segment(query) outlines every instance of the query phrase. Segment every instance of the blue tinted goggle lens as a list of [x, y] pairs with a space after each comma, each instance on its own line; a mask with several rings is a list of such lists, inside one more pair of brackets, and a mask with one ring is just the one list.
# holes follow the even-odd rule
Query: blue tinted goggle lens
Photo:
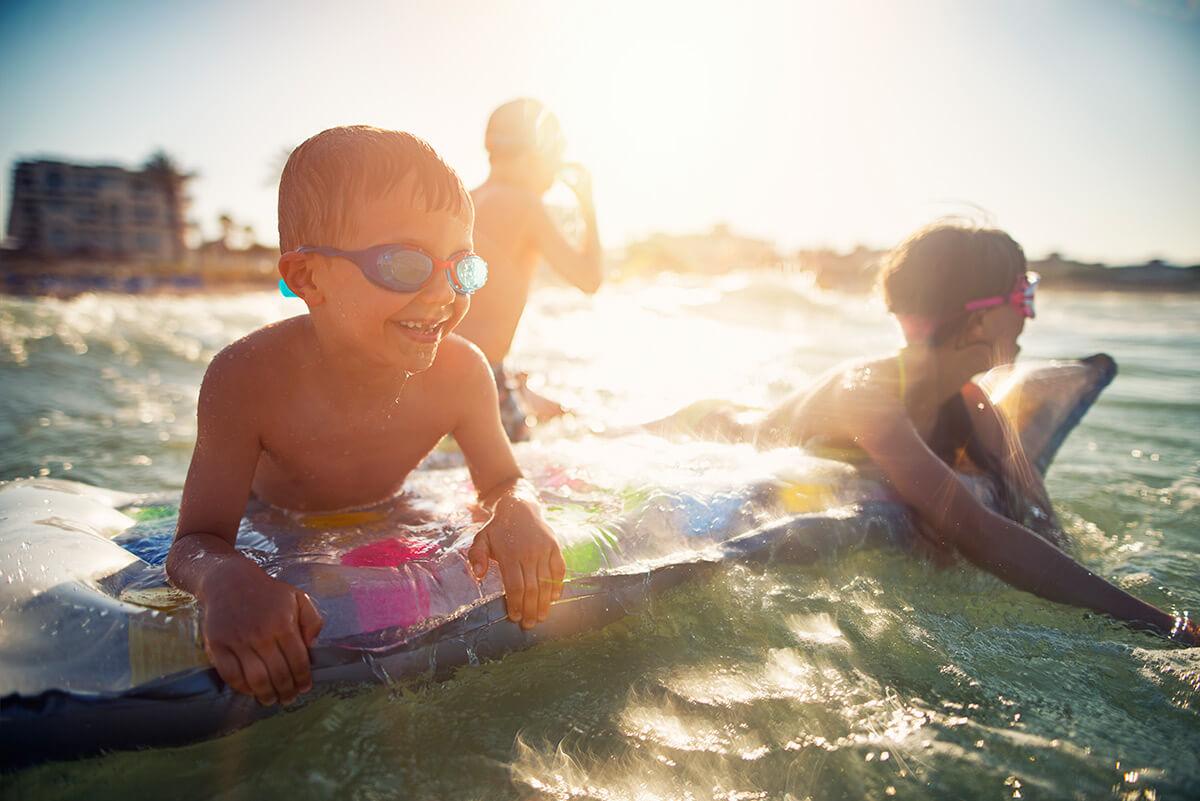
[[434, 267], [432, 260], [424, 254], [412, 250], [394, 249], [382, 251], [376, 261], [376, 273], [382, 283], [389, 288], [399, 291], [412, 292], [419, 290], [431, 275]]
[[454, 267], [454, 277], [455, 289], [462, 294], [471, 294], [479, 290], [486, 284], [488, 277], [488, 270], [486, 262], [478, 256], [470, 255], [459, 260]]

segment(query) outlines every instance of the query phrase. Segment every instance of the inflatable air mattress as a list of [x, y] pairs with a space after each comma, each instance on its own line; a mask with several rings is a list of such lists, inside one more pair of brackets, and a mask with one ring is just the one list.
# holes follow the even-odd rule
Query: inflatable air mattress
[[[546, 622], [527, 632], [508, 621], [495, 569], [480, 585], [471, 577], [464, 554], [480, 524], [465, 505], [475, 496], [465, 469], [418, 470], [402, 495], [377, 506], [328, 514], [297, 514], [251, 503], [238, 532], [237, 547], [270, 573], [309, 592], [326, 621], [312, 654], [315, 693], [341, 683], [446, 677], [456, 668], [609, 623], [636, 610], [660, 591], [731, 562], [779, 560], [812, 562], [864, 547], [908, 544], [916, 534], [913, 519], [868, 468], [812, 457], [795, 448], [756, 453], [750, 446], [695, 442], [669, 445], [645, 432], [616, 439], [526, 443], [517, 455], [538, 490], [568, 566], [568, 583]], [[33, 478], [0, 484], [0, 748], [6, 767], [115, 749], [180, 744], [223, 734], [277, 712], [225, 687], [204, 657], [194, 599], [167, 584], [162, 566], [174, 532], [178, 497], [133, 495], [64, 481]], [[1107, 355], [1087, 359], [1018, 368], [988, 382], [989, 391], [1020, 435], [1033, 462], [1044, 472], [1064, 439], [1116, 373]], [[965, 476], [985, 502], [995, 494], [987, 476]]]

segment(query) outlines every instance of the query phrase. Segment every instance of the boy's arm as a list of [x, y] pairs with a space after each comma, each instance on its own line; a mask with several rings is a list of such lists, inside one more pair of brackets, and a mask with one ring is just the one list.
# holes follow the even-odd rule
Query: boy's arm
[[307, 648], [319, 633], [322, 620], [306, 594], [272, 578], [234, 548], [235, 537], [247, 502], [260, 451], [253, 378], [238, 360], [246, 358], [225, 350], [214, 359], [207, 372], [199, 395], [197, 440], [183, 493], [176, 536], [165, 565], [172, 583], [196, 596], [203, 610], [202, 627], [205, 650], [223, 680], [240, 693], [252, 694], [263, 704], [292, 701], [298, 693], [312, 688]]
[[483, 509], [491, 514], [491, 519], [478, 533], [467, 555], [477, 579], [486, 575], [491, 559], [497, 562], [505, 591], [506, 605], [510, 619], [527, 629], [546, 618], [551, 604], [561, 596], [565, 567], [557, 541], [543, 520], [536, 490], [522, 477], [500, 419], [494, 379], [484, 357], [472, 346], [465, 346], [461, 394], [464, 404], [458, 424], [452, 432], [465, 457]]
[[1092, 609], [1136, 626], [1171, 635], [1176, 624], [1175, 618], [1121, 590], [1082, 566], [1062, 551], [1028, 529], [987, 509], [926, 445], [900, 407], [882, 414], [879, 405], [870, 411], [876, 421], [857, 440], [886, 475], [892, 487], [937, 533], [975, 564], [1014, 586], [1052, 601]]
[[568, 242], [540, 200], [533, 200], [531, 231], [534, 246], [540, 251], [551, 267], [573, 285], [588, 294], [594, 294], [599, 288], [603, 279], [603, 251], [598, 236], [594, 204], [592, 199], [590, 177], [580, 166], [573, 188], [579, 200], [581, 214], [585, 224], [585, 237], [581, 251]]

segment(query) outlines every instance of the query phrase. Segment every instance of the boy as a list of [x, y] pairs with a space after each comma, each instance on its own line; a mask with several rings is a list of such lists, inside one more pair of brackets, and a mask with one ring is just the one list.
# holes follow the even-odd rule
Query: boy
[[[481, 256], [487, 260], [496, 280], [474, 297], [471, 312], [458, 331], [482, 350], [494, 372], [505, 429], [514, 442], [528, 438], [527, 403], [539, 405], [537, 416], [551, 416], [562, 411], [556, 404], [533, 394], [506, 371], [502, 361], [507, 357], [540, 259], [544, 258], [565, 279], [584, 292], [592, 295], [601, 285], [603, 254], [597, 231], [590, 176], [580, 164], [563, 164], [564, 139], [556, 117], [533, 99], [517, 99], [498, 108], [489, 119], [485, 140], [491, 166], [489, 178], [472, 193], [477, 216], [475, 229]], [[577, 249], [564, 238], [540, 199], [560, 175], [578, 198], [586, 230], [582, 249]]]
[[486, 266], [472, 251], [473, 206], [458, 177], [424, 141], [405, 133], [356, 125], [326, 130], [295, 149], [282, 174], [279, 193], [280, 275], [308, 307], [308, 313], [260, 329], [219, 352], [209, 367], [200, 390], [197, 441], [184, 489], [177, 534], [166, 564], [171, 581], [197, 597], [203, 611], [202, 632], [211, 661], [227, 684], [265, 704], [288, 702], [311, 687], [308, 651], [321, 628], [321, 619], [307, 594], [269, 576], [233, 547], [250, 492], [269, 504], [296, 510], [331, 510], [366, 504], [398, 493], [406, 477], [446, 433], [453, 433], [466, 458], [482, 509], [491, 515], [467, 554], [477, 578], [486, 574], [490, 559], [498, 562], [510, 618], [527, 628], [544, 619], [561, 590], [564, 567], [556, 541], [541, 517], [535, 493], [523, 480], [501, 426], [494, 383], [485, 358], [472, 344], [450, 334], [469, 309], [470, 295], [486, 279]]

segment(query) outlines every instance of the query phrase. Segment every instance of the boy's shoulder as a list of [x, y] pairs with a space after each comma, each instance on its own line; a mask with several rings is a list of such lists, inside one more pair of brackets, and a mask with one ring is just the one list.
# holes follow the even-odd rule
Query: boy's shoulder
[[415, 389], [419, 387], [417, 395], [438, 408], [462, 410], [473, 406], [496, 392], [492, 370], [481, 350], [473, 343], [458, 335], [451, 334], [442, 340], [433, 363], [429, 369], [412, 377]]
[[442, 340], [439, 346], [437, 355], [427, 375], [436, 382], [449, 381], [460, 387], [464, 381], [468, 384], [484, 379], [491, 380], [491, 368], [486, 358], [477, 345], [463, 337], [456, 334], [451, 334]]
[[205, 383], [235, 384], [245, 386], [263, 386], [283, 376], [288, 370], [297, 353], [302, 352], [303, 342], [308, 332], [309, 321], [305, 314], [261, 327], [224, 347], [213, 356], [206, 373]]

